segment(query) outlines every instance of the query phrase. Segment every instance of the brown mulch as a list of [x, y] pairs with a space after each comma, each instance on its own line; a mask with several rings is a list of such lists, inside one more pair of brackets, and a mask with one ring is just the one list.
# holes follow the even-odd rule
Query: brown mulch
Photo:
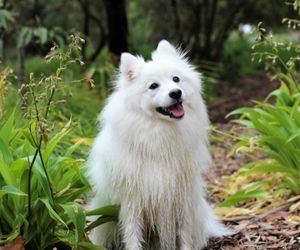
[[8, 244], [2, 247], [0, 245], [0, 250], [24, 250], [24, 239], [21, 237], [17, 237], [15, 240]]
[[[296, 216], [300, 216], [300, 208], [295, 211], [290, 211], [289, 209], [294, 202], [287, 203], [258, 215], [247, 215], [235, 216], [223, 218], [223, 222], [233, 231], [233, 235], [222, 238], [212, 239], [209, 242], [205, 250], [253, 250], [276, 249], [300, 250], [300, 220], [298, 224], [293, 221], [289, 221], [289, 218], [294, 215]], [[236, 156], [227, 156], [230, 148], [221, 143], [212, 142], [212, 154], [214, 165], [207, 177], [207, 182], [208, 186], [220, 186], [224, 185], [224, 176], [228, 176], [232, 174], [244, 164], [248, 161], [247, 157], [240, 155]], [[210, 192], [209, 200], [212, 204], [216, 204], [221, 201], [219, 196]], [[231, 129], [233, 125], [227, 124], [215, 124], [217, 128], [223, 131], [227, 131]], [[296, 197], [298, 202], [300, 201], [300, 197]]]
[[277, 249], [300, 250], [300, 225], [295, 223], [290, 222], [285, 218], [292, 213], [288, 211], [278, 211], [268, 215], [264, 219], [255, 221], [256, 217], [250, 219], [238, 220], [234, 217], [231, 222], [229, 218], [224, 221], [226, 225], [234, 231], [233, 235], [222, 238], [212, 239], [209, 242], [207, 248], [204, 250], [217, 250], [221, 249], [228, 250], [236, 250], [240, 249], [251, 250]]

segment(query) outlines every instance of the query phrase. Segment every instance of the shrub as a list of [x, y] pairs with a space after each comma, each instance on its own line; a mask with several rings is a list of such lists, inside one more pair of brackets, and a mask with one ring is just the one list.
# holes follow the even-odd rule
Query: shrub
[[[268, 68], [277, 70], [275, 76], [281, 83], [280, 88], [270, 93], [266, 99], [262, 102], [255, 101], [256, 106], [252, 108], [241, 108], [234, 111], [229, 115], [240, 115], [239, 119], [234, 121], [247, 129], [250, 133], [245, 135], [236, 134], [230, 135], [237, 139], [237, 143], [233, 146], [235, 151], [243, 152], [252, 156], [253, 161], [249, 163], [240, 170], [240, 174], [247, 175], [254, 173], [260, 174], [267, 173], [280, 173], [281, 178], [275, 178], [270, 181], [277, 184], [277, 189], [284, 190], [296, 194], [300, 193], [300, 119], [300, 89], [299, 82], [300, 78], [299, 69], [299, 57], [291, 55], [284, 58], [280, 55], [286, 55], [292, 50], [299, 54], [300, 50], [300, 45], [289, 42], [287, 43], [274, 41], [272, 35], [267, 33], [260, 23], [257, 28], [257, 47], [261, 48], [263, 46], [271, 48], [272, 50], [256, 52], [253, 55], [268, 64]], [[226, 206], [232, 205], [240, 201], [255, 198], [269, 194], [277, 190], [267, 190], [268, 181], [264, 181], [254, 184], [230, 197], [219, 205]], [[254, 156], [258, 153], [265, 155], [264, 159], [258, 159]], [[299, 11], [300, 7], [299, 1], [295, 1], [294, 8]], [[290, 20], [298, 25], [298, 27], [300, 22], [296, 20]]]
[[251, 59], [251, 48], [254, 42], [251, 35], [240, 34], [237, 32], [232, 32], [229, 38], [226, 42], [224, 46], [223, 53], [221, 60], [221, 77], [226, 80], [231, 81], [229, 82], [235, 83], [241, 76], [253, 74], [259, 69], [259, 65], [252, 62]]
[[[88, 212], [84, 211], [84, 195], [91, 188], [85, 176], [85, 160], [73, 156], [79, 146], [79, 142], [74, 144], [65, 143], [67, 136], [72, 130], [72, 119], [62, 126], [58, 123], [50, 119], [58, 104], [64, 102], [56, 92], [63, 92], [62, 85], [64, 73], [73, 62], [81, 61], [78, 55], [81, 39], [77, 36], [71, 36], [70, 45], [66, 48], [53, 47], [47, 58], [48, 62], [55, 61], [58, 66], [53, 74], [36, 79], [34, 75], [30, 74], [29, 83], [22, 87], [24, 112], [16, 107], [14, 111], [0, 113], [0, 241], [0, 245], [8, 243], [21, 236], [25, 239], [25, 249], [51, 249], [55, 247], [59, 249], [105, 249], [92, 244], [85, 233], [95, 226], [110, 220], [115, 220], [117, 215], [117, 207], [110, 207]], [[86, 216], [96, 214], [101, 215], [102, 220], [86, 226], [87, 221]], [[59, 145], [68, 145], [67, 149]]]
[[[2, 235], [0, 243], [6, 243], [21, 235], [25, 238], [28, 249], [45, 249], [51, 246], [54, 246], [60, 241], [66, 242], [67, 245], [75, 246], [85, 239], [83, 237], [83, 232], [85, 224], [85, 216], [83, 207], [73, 200], [78, 198], [89, 189], [89, 185], [84, 175], [84, 170], [83, 161], [79, 159], [72, 159], [71, 155], [75, 147], [69, 148], [63, 155], [55, 155], [53, 152], [58, 144], [69, 131], [67, 127], [54, 136], [52, 139], [47, 142], [47, 146], [36, 148], [36, 143], [27, 127], [18, 127], [16, 123], [16, 119], [21, 119], [13, 112], [5, 123], [1, 124], [0, 135], [0, 192], [1, 202], [0, 209], [1, 235]], [[72, 241], [67, 238], [73, 237]]]

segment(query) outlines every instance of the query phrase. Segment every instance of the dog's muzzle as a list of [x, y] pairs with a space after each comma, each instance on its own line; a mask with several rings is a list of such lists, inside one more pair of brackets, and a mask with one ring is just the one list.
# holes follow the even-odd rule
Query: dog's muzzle
[[156, 111], [163, 115], [168, 116], [171, 118], [177, 119], [181, 119], [184, 115], [185, 113], [184, 108], [182, 104], [182, 100], [180, 99], [173, 104], [169, 106], [165, 107], [158, 107], [157, 106]]

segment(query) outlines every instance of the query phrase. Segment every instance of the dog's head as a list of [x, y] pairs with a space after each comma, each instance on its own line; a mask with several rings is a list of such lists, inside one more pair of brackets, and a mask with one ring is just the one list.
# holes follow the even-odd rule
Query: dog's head
[[183, 53], [163, 39], [158, 45], [157, 49], [152, 54], [152, 60], [146, 61], [141, 57], [137, 57], [127, 53], [123, 53], [121, 57], [119, 81], [117, 86], [120, 91], [125, 91], [128, 103], [135, 107], [134, 108], [142, 109], [142, 112], [152, 117], [156, 117], [161, 119], [174, 120], [178, 120], [183, 118], [187, 107], [192, 108], [195, 99], [200, 95], [201, 85], [200, 76], [188, 62]]

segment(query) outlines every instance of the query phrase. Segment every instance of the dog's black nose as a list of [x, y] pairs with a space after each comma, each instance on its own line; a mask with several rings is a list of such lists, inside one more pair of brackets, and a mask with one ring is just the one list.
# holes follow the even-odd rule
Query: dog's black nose
[[169, 96], [174, 99], [177, 100], [180, 98], [181, 98], [182, 94], [182, 91], [179, 89], [174, 89], [169, 92]]

